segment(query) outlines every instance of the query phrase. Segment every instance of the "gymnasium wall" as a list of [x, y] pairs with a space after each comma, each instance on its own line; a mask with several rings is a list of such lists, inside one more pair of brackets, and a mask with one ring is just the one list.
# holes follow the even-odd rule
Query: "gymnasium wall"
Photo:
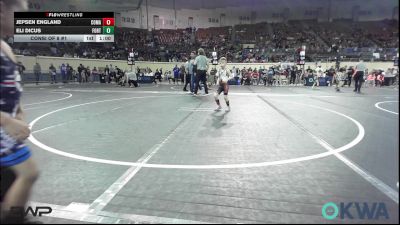
[[[383, 0], [343, 1], [333, 1], [330, 13], [328, 1], [314, 0], [301, 1], [285, 0], [270, 0], [264, 4], [255, 5], [249, 4], [245, 6], [229, 6], [222, 8], [206, 8], [192, 9], [178, 8], [176, 11], [170, 8], [163, 8], [149, 5], [148, 10], [148, 22], [149, 28], [154, 28], [154, 24], [153, 15], [159, 15], [159, 25], [155, 24], [156, 29], [167, 29], [184, 28], [188, 27], [188, 17], [193, 17], [193, 26], [200, 28], [217, 27], [221, 26], [220, 19], [221, 14], [225, 15], [225, 22], [223, 26], [233, 26], [239, 24], [249, 24], [263, 22], [275, 23], [287, 20], [305, 20], [316, 19], [319, 21], [329, 21], [329, 19], [352, 19], [353, 7], [359, 6], [357, 16], [359, 21], [370, 21], [388, 19], [392, 18], [393, 7], [398, 6], [398, 2], [391, 0]], [[142, 16], [142, 23], [129, 24], [129, 27], [142, 28], [147, 28], [147, 23], [146, 8], [143, 4], [141, 8]], [[138, 11], [128, 11], [120, 16], [136, 17]], [[252, 13], [255, 15], [252, 20]], [[128, 24], [120, 24], [123, 26]]]
[[[17, 60], [22, 62], [26, 69], [27, 74], [33, 70], [33, 66], [37, 61], [41, 66], [42, 72], [46, 74], [51, 63], [59, 70], [59, 66], [63, 63], [68, 63], [75, 69], [81, 64], [88, 66], [92, 69], [95, 65], [98, 68], [102, 68], [106, 65], [111, 65], [116, 66], [124, 70], [130, 70], [132, 66], [127, 65], [127, 61], [123, 60], [112, 60], [94, 59], [72, 58], [55, 57], [37, 56], [38, 57], [31, 56], [27, 56], [17, 55]], [[137, 61], [132, 67], [146, 68], [148, 67], [154, 71], [161, 68], [165, 71], [169, 70], [171, 71], [175, 65], [179, 66], [183, 64], [182, 62], [155, 62]], [[234, 66], [240, 69], [244, 67], [248, 68], [250, 67], [254, 69], [255, 68], [263, 67], [267, 68], [272, 65], [276, 65], [279, 63], [229, 63], [227, 68], [231, 68]], [[394, 68], [394, 63], [392, 62], [364, 62], [369, 70], [376, 69], [381, 69]], [[341, 62], [341, 66], [355, 66], [358, 62]], [[327, 68], [336, 64], [333, 62], [331, 63], [321, 63], [323, 68]], [[306, 63], [305, 67], [307, 68], [309, 65], [312, 69], [316, 67], [316, 63]], [[215, 66], [211, 65], [210, 69]]]
[[[316, 19], [319, 21], [328, 21], [330, 15], [331, 19], [353, 19], [353, 11], [359, 21], [368, 21], [390, 19], [394, 16], [398, 21], [398, 0], [335, 0], [331, 1], [313, 0], [247, 0], [248, 4], [243, 5], [243, 1], [223, 0], [214, 1], [204, 4], [200, 1], [175, 0], [177, 3], [174, 8], [173, 0], [152, 0], [144, 1], [140, 8], [136, 10], [126, 10], [135, 6], [138, 1], [121, 1], [119, 5], [114, 1], [101, 1], [101, 4], [93, 4], [97, 1], [66, 0], [62, 1], [52, 0], [29, 0], [29, 11], [49, 11], [53, 10], [62, 11], [104, 11], [115, 10], [116, 26], [147, 29], [155, 26], [160, 29], [188, 28], [188, 17], [193, 17], [193, 26], [200, 28], [226, 26], [230, 26], [238, 24], [248, 24], [262, 22], [282, 22], [286, 20], [303, 20]], [[221, 14], [225, 14], [225, 23], [221, 25]], [[157, 22], [152, 19], [154, 15], [159, 15]], [[149, 2], [147, 8], [145, 2]]]

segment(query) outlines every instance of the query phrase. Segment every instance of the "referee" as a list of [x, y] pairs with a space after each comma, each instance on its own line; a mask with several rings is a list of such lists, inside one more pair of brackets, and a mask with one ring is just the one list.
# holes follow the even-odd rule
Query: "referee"
[[206, 79], [206, 73], [208, 69], [208, 60], [206, 56], [205, 57], [205, 52], [203, 48], [199, 48], [198, 51], [198, 56], [195, 58], [194, 65], [196, 65], [197, 69], [195, 79], [196, 77], [196, 82], [195, 86], [194, 95], [198, 95], [197, 94], [199, 87], [200, 81], [202, 81], [204, 86], [205, 92], [205, 94], [208, 94], [208, 91]]
[[364, 77], [364, 75], [366, 68], [365, 63], [364, 65], [363, 60], [360, 59], [359, 63], [356, 66], [355, 71], [353, 75], [353, 78], [355, 82], [355, 89], [352, 91], [359, 93], [359, 94], [361, 93], [360, 91]]

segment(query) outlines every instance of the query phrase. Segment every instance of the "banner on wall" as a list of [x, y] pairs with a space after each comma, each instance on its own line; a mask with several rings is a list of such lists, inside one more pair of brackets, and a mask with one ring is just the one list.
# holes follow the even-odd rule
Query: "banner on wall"
[[253, 49], [255, 46], [255, 44], [242, 44], [242, 48], [249, 48]]

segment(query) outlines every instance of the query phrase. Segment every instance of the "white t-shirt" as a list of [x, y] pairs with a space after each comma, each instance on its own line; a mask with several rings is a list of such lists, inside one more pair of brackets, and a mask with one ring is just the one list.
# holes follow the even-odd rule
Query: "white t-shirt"
[[323, 73], [324, 75], [323, 70], [321, 67], [317, 67], [316, 69], [316, 73], [318, 77], [323, 77]]
[[346, 77], [344, 73], [339, 71], [336, 73], [336, 79], [340, 81], [342, 81], [346, 80]]
[[126, 73], [128, 80], [137, 80], [137, 76], [135, 72], [130, 72]]
[[232, 76], [231, 72], [227, 69], [226, 68], [224, 69], [220, 68], [217, 72], [216, 77], [217, 75], [218, 81], [218, 82], [222, 81], [223, 82], [228, 82], [228, 81]]

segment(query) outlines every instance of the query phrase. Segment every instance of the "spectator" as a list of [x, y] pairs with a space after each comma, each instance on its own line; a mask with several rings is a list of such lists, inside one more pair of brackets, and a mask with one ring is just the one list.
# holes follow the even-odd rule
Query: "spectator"
[[327, 83], [329, 83], [329, 86], [332, 86], [333, 78], [335, 74], [335, 70], [333, 66], [327, 71]]
[[378, 85], [376, 86], [382, 87], [382, 86], [384, 83], [384, 77], [385, 73], [382, 71], [381, 70], [377, 77], [377, 81]]
[[24, 79], [24, 74], [25, 68], [23, 64], [21, 63], [23, 62], [18, 61], [18, 65], [17, 63], [18, 69], [17, 67], [19, 74], [20, 78], [19, 78], [22, 85], [23, 85]]
[[90, 79], [92, 83], [95, 81], [98, 76], [98, 72], [96, 67], [95, 66], [91, 72], [91, 79]]
[[40, 84], [39, 83], [39, 81], [41, 73], [41, 67], [39, 63], [36, 63], [33, 68], [36, 82], [36, 85]]
[[217, 70], [215, 66], [211, 69], [211, 70], [209, 74], [209, 77], [208, 82], [209, 80], [209, 85], [215, 85], [217, 81]]
[[296, 77], [296, 68], [293, 66], [290, 70], [290, 76], [289, 85], [295, 85]]
[[182, 64], [179, 70], [179, 74], [182, 85], [183, 84], [185, 83], [185, 73], [186, 75], [185, 71], [185, 67], [184, 64]]
[[86, 69], [87, 68], [83, 67], [82, 68], [80, 76], [80, 80], [81, 78], [80, 83], [86, 83], [87, 81], [86, 73]]
[[57, 83], [56, 76], [56, 69], [53, 65], [52, 63], [49, 68], [49, 73], [51, 81], [51, 84], [56, 83]]
[[109, 66], [109, 72], [110, 70], [108, 83], [112, 83], [111, 82], [115, 77], [115, 70], [113, 66], [112, 65], [111, 63]]
[[89, 82], [90, 80], [91, 75], [91, 71], [89, 66], [87, 66], [85, 70], [85, 82]]
[[348, 87], [351, 87], [352, 76], [355, 72], [354, 68], [351, 66], [350, 66], [347, 71], [347, 81], [346, 79]]
[[258, 70], [258, 76], [257, 85], [259, 85], [259, 84], [262, 79], [262, 67], [260, 66]]
[[70, 66], [67, 62], [67, 82], [71, 80], [72, 80], [72, 76], [73, 70], [72, 66]]
[[180, 71], [178, 67], [177, 66], [176, 64], [175, 67], [173, 69], [174, 76], [173, 81], [174, 85], [176, 81], [177, 84], [179, 84], [179, 71]]
[[81, 78], [83, 68], [84, 68], [82, 64], [81, 63], [77, 69], [78, 75], [78, 77], [77, 78], [79, 83], [83, 82], [82, 81], [82, 76]]
[[60, 70], [63, 84], [64, 83], [66, 83], [67, 68], [67, 67], [64, 63], [60, 66]]
[[258, 85], [259, 79], [259, 72], [258, 74], [256, 67], [252, 73], [251, 72], [252, 85]]
[[104, 70], [105, 82], [105, 83], [108, 82], [109, 84], [110, 76], [110, 70], [107, 64]]
[[[163, 72], [161, 67], [159, 70], [161, 78], [163, 77]], [[160, 80], [160, 82], [161, 82], [161, 81]]]
[[264, 84], [264, 86], [266, 86], [268, 78], [267, 73], [267, 71], [264, 66], [261, 70], [260, 76]]
[[118, 80], [118, 85], [122, 86], [120, 87], [125, 86], [125, 83], [127, 83], [127, 81], [126, 70], [125, 72], [120, 69], [118, 69], [117, 76], [119, 77]]
[[156, 68], [155, 76], [155, 80], [158, 79], [161, 84], [162, 79], [160, 71], [157, 69]]
[[115, 79], [115, 83], [118, 85], [120, 85], [120, 81], [122, 77], [122, 72], [116, 65], [114, 70], [115, 72], [115, 77], [114, 75]]
[[340, 92], [340, 87], [343, 87], [345, 78], [345, 70], [344, 68], [340, 68], [334, 75], [335, 75], [336, 85], [336, 91]]
[[275, 74], [275, 72], [274, 67], [271, 66], [268, 71], [268, 80], [267, 78], [268, 82], [268, 85], [271, 86], [272, 86], [274, 82], [273, 82]]
[[365, 84], [365, 87], [374, 87], [375, 85], [375, 71], [373, 71], [367, 76], [367, 80]]
[[133, 87], [138, 87], [138, 81], [137, 83], [138, 78], [137, 77], [137, 73], [133, 71], [129, 72], [126, 73], [126, 74], [128, 82], [130, 88]]
[[151, 69], [149, 67], [148, 71], [147, 76], [149, 76], [152, 81], [156, 84], [157, 84], [154, 73], [153, 73]]
[[316, 85], [318, 88], [320, 84], [319, 80], [323, 77], [324, 73], [321, 65], [318, 65], [315, 72], [316, 72], [314, 76], [314, 83], [312, 87], [313, 89]]
[[[113, 78], [116, 84], [118, 84], [120, 76], [120, 74], [118, 74], [119, 70], [119, 69], [116, 65], [114, 68], [113, 74]], [[119, 78], [117, 80], [117, 74]]]

